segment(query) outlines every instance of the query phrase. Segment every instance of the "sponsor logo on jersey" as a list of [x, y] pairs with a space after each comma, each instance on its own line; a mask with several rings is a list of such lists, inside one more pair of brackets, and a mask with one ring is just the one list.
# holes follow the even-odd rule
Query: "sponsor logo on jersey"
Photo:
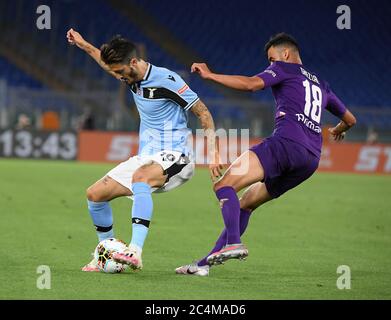
[[271, 74], [273, 77], [276, 77], [276, 73], [272, 70], [270, 70], [268, 69], [263, 72]]
[[188, 85], [186, 84], [181, 88], [177, 91], [179, 94], [185, 93], [184, 92], [188, 89], [189, 89]]
[[305, 126], [311, 130], [319, 134], [321, 132], [321, 128], [320, 127], [316, 125], [303, 114], [296, 114], [297, 118], [298, 121], [304, 123]]
[[176, 82], [175, 78], [171, 75], [170, 76], [169, 74], [168, 79], [173, 81]]

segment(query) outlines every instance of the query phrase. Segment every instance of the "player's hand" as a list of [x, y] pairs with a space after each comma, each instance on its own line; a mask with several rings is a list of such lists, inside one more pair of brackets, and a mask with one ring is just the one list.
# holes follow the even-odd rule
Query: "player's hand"
[[220, 155], [217, 151], [214, 156], [214, 160], [209, 164], [209, 170], [211, 178], [213, 182], [217, 181], [222, 175], [223, 166], [221, 163]]
[[212, 73], [208, 67], [205, 63], [193, 63], [191, 67], [191, 72], [194, 73], [194, 72], [198, 73], [201, 77], [205, 79], [209, 79]]
[[87, 42], [84, 39], [79, 33], [71, 28], [67, 33], [67, 37], [68, 43], [70, 43], [72, 45], [76, 45], [80, 48], [83, 49], [85, 46]]
[[328, 130], [331, 135], [334, 139], [335, 141], [339, 141], [343, 140], [346, 134], [345, 132], [339, 132], [336, 128], [336, 127], [332, 128], [329, 128]]

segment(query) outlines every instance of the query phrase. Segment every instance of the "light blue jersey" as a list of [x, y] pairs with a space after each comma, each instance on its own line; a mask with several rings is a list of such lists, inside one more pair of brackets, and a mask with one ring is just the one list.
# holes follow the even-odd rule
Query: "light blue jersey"
[[151, 155], [164, 150], [169, 150], [181, 152], [187, 156], [191, 156], [191, 147], [190, 143], [191, 135], [191, 130], [188, 128], [186, 112], [199, 100], [198, 96], [193, 92], [179, 75], [167, 69], [148, 64], [148, 68], [143, 80], [131, 85], [133, 95], [141, 120], [139, 134], [139, 155]]

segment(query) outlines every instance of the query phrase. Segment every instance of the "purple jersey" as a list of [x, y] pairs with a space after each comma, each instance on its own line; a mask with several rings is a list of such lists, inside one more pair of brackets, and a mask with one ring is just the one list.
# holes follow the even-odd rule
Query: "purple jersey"
[[346, 112], [346, 107], [331, 90], [328, 84], [320, 79], [315, 75], [307, 71], [304, 66], [299, 64], [276, 61], [271, 64], [266, 70], [256, 75], [265, 81], [265, 88], [271, 87], [276, 104], [276, 108], [275, 129], [273, 135], [292, 140], [300, 144], [306, 148], [319, 158], [320, 157], [322, 141], [321, 128], [321, 116], [324, 108], [339, 118]]

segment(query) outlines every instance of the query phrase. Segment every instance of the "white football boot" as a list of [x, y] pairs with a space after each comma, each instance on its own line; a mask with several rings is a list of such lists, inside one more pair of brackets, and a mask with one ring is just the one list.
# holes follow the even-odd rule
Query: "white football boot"
[[190, 275], [201, 276], [208, 276], [209, 274], [209, 269], [210, 269], [209, 265], [202, 266], [198, 266], [196, 261], [194, 263], [187, 265], [182, 266], [175, 269], [176, 274]]
[[[98, 263], [97, 258], [96, 260], [95, 257], [90, 262], [83, 267], [82, 268], [81, 270], [85, 272], [100, 272], [100, 270], [98, 266]], [[92, 255], [94, 255], [93, 253]]]
[[226, 260], [231, 259], [235, 259], [244, 260], [247, 258], [248, 254], [248, 250], [244, 244], [240, 243], [241, 244], [229, 244], [225, 246], [219, 251], [216, 252], [212, 254], [207, 257], [207, 261], [209, 265], [214, 265], [223, 264]]
[[142, 250], [140, 247], [133, 245], [130, 244], [128, 248], [121, 252], [118, 252], [114, 253], [112, 257], [115, 262], [128, 265], [134, 270], [141, 270], [143, 267], [141, 255], [142, 254]]

